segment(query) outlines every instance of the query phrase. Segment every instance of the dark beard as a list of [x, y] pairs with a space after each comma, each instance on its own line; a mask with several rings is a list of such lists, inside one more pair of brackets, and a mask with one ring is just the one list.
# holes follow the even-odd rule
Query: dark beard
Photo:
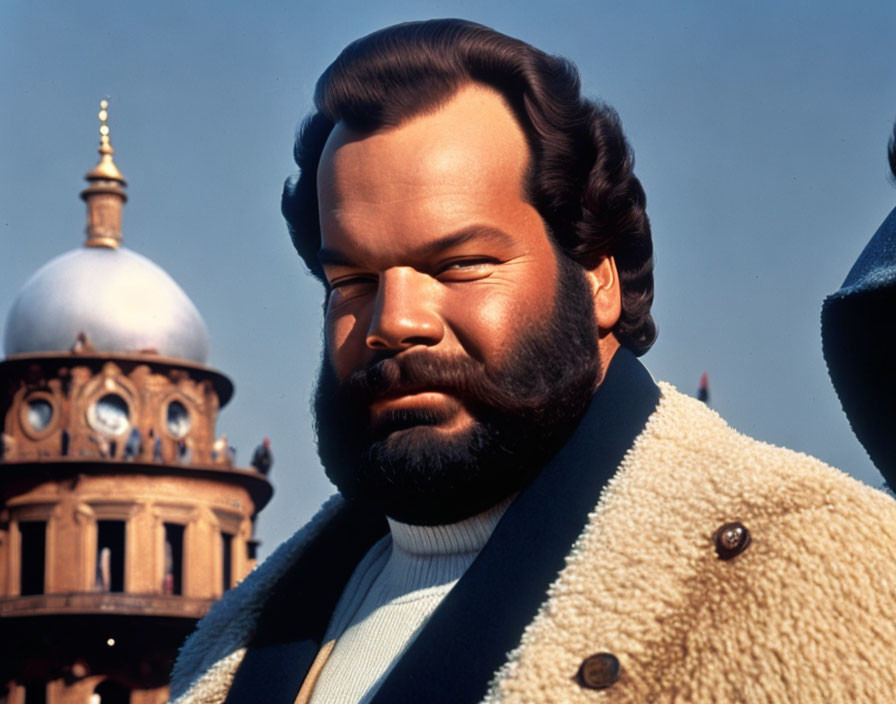
[[[558, 283], [553, 312], [547, 321], [537, 321], [523, 332], [500, 368], [490, 369], [468, 357], [443, 359], [425, 350], [401, 359], [379, 356], [340, 384], [325, 352], [315, 396], [315, 413], [319, 455], [328, 477], [348, 500], [369, 503], [395, 519], [420, 526], [453, 523], [483, 511], [521, 489], [564, 442], [588, 404], [601, 373], [591, 289], [580, 266], [558, 254]], [[375, 427], [370, 426], [368, 403], [384, 394], [419, 389], [445, 392], [463, 401], [474, 422], [470, 428], [449, 436], [433, 426], [446, 419], [434, 410], [405, 410], [386, 414]]]

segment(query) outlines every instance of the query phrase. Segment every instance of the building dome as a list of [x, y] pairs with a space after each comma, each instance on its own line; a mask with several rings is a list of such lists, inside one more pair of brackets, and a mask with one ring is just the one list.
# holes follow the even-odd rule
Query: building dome
[[39, 269], [26, 283], [14, 302], [6, 322], [4, 345], [6, 355], [27, 353], [70, 351], [77, 345], [102, 352], [148, 352], [205, 364], [210, 340], [206, 326], [194, 304], [168, 274], [145, 257], [121, 247], [122, 208], [127, 199], [125, 179], [114, 162], [109, 136], [107, 101], [100, 102], [100, 161], [85, 176], [89, 186], [80, 194], [87, 206], [87, 237], [83, 248], [58, 256]]
[[84, 247], [56, 257], [38, 270], [26, 283], [14, 301], [6, 322], [4, 345], [6, 354], [70, 350], [81, 332], [96, 350], [112, 352], [152, 351], [161, 355], [205, 363], [209, 345], [208, 330], [196, 307], [174, 280], [163, 270], [146, 258], [123, 247]]

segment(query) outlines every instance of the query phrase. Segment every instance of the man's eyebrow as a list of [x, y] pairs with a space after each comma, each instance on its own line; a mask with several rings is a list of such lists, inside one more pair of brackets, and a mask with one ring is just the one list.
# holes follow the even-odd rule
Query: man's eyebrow
[[510, 235], [499, 229], [488, 226], [476, 225], [458, 231], [439, 238], [422, 246], [414, 254], [423, 257], [430, 256], [463, 244], [480, 241], [506, 246], [512, 245], [515, 241]]
[[[502, 230], [493, 227], [477, 225], [463, 229], [439, 238], [413, 250], [406, 252], [409, 259], [424, 259], [438, 254], [446, 250], [471, 242], [482, 241], [505, 246], [509, 246], [515, 242], [514, 238]], [[337, 250], [323, 247], [317, 252], [317, 258], [322, 266], [351, 266], [355, 264], [350, 257]]]
[[350, 266], [352, 263], [348, 257], [336, 250], [321, 248], [316, 255], [319, 263], [323, 266], [329, 265], [344, 266]]

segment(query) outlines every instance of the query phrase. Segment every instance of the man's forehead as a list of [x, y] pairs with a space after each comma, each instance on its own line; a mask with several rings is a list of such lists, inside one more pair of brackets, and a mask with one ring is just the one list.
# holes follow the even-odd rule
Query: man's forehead
[[397, 195], [412, 187], [424, 190], [439, 186], [447, 179], [475, 179], [492, 169], [523, 174], [529, 159], [529, 150], [524, 134], [502, 95], [487, 86], [472, 83], [464, 86], [436, 110], [412, 117], [397, 126], [366, 133], [354, 130], [343, 122], [337, 123], [326, 142], [318, 172], [318, 186], [320, 190], [330, 189], [332, 195], [339, 195], [342, 187], [351, 184], [353, 197], [363, 197], [366, 187], [375, 186], [377, 191], [394, 189]]

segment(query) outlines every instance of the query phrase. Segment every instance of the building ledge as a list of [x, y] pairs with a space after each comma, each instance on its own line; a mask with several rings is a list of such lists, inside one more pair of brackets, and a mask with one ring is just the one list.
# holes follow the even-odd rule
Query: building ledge
[[82, 353], [63, 351], [49, 351], [45, 352], [27, 352], [10, 355], [0, 361], [0, 379], [7, 377], [20, 377], [29, 366], [39, 364], [49, 369], [79, 365], [86, 365], [100, 368], [108, 362], [113, 362], [119, 365], [133, 365], [146, 364], [151, 367], [182, 369], [200, 376], [210, 378], [219, 398], [220, 407], [224, 407], [232, 397], [234, 389], [233, 384], [228, 377], [218, 370], [186, 359], [165, 357], [154, 353], [142, 352], [105, 352], [97, 351]]
[[0, 484], [19, 479], [56, 481], [67, 476], [117, 474], [130, 475], [193, 477], [226, 482], [244, 487], [252, 498], [255, 514], [262, 510], [273, 494], [273, 488], [266, 476], [255, 470], [218, 464], [200, 463], [181, 464], [67, 456], [11, 460], [0, 460], [1, 467]]
[[168, 617], [196, 619], [201, 618], [216, 600], [172, 595], [97, 592], [70, 592], [66, 593], [33, 595], [0, 598], [0, 618], [8, 618], [68, 614], [92, 614], [161, 616]]

